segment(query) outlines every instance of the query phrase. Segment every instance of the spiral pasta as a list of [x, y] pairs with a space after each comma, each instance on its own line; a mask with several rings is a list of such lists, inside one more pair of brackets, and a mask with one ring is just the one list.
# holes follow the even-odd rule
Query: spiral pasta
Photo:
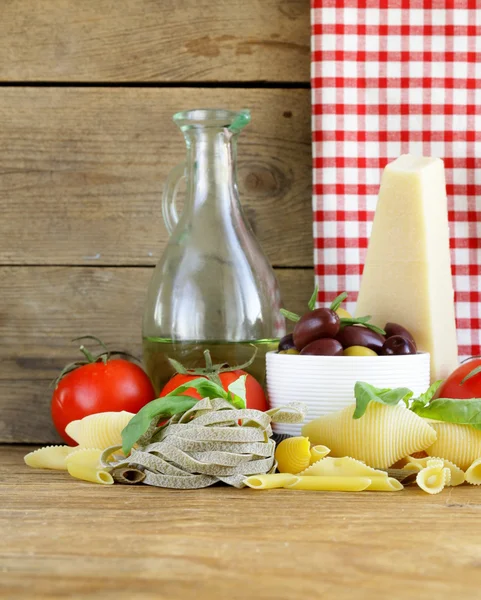
[[66, 433], [82, 447], [106, 449], [111, 446], [117, 445], [122, 443], [121, 433], [134, 415], [135, 414], [125, 411], [107, 412], [89, 415], [79, 420], [73, 421], [66, 426]]
[[435, 422], [430, 422], [430, 426], [437, 432], [437, 439], [425, 450], [431, 457], [442, 457], [454, 463], [465, 472], [475, 460], [481, 456], [481, 431], [476, 429], [469, 425], [463, 425], [437, 421]]
[[403, 457], [430, 446], [436, 441], [436, 432], [426, 421], [406, 408], [404, 404], [389, 406], [370, 402], [364, 415], [359, 419], [353, 419], [355, 405], [351, 405], [340, 411], [320, 417], [306, 424], [302, 429], [302, 434], [310, 439], [312, 443], [328, 445], [334, 457], [350, 456], [363, 461], [372, 467], [386, 469]]

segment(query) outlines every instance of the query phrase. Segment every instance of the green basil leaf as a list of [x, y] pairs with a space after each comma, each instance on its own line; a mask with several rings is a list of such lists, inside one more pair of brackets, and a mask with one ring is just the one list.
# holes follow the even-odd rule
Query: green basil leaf
[[348, 295], [346, 292], [343, 292], [334, 299], [331, 304], [329, 308], [334, 311], [336, 311], [340, 306], [345, 299], [347, 299]]
[[228, 390], [230, 394], [229, 402], [236, 408], [241, 409], [246, 409], [246, 381], [247, 375], [242, 375], [228, 386]]
[[444, 422], [466, 425], [470, 425], [476, 429], [481, 430], [481, 398], [476, 398], [465, 400], [439, 398], [431, 401], [427, 406], [420, 406], [415, 403], [411, 408], [418, 416]]
[[281, 314], [287, 319], [293, 322], [297, 322], [299, 321], [301, 317], [295, 313], [292, 312], [285, 309], [280, 309]]
[[402, 400], [407, 404], [409, 400], [412, 396], [413, 392], [407, 388], [399, 388], [391, 389], [387, 388], [381, 389], [364, 382], [356, 382], [354, 391], [356, 400], [356, 408], [353, 415], [354, 420], [361, 417], [365, 414], [367, 407], [370, 402], [375, 402], [387, 405], [396, 405]]
[[190, 409], [197, 403], [197, 399], [186, 396], [174, 396], [170, 395], [154, 400], [146, 405], [135, 415], [121, 432], [122, 438], [122, 447], [125, 455], [128, 455], [134, 445], [148, 429], [153, 419], [169, 418], [177, 414], [185, 412]]
[[223, 387], [212, 381], [203, 377], [198, 377], [178, 387], [168, 394], [166, 397], [173, 396], [178, 396], [192, 388], [196, 390], [202, 398], [211, 398], [209, 399], [220, 398], [227, 399], [227, 393], [223, 388]]
[[316, 284], [312, 295], [308, 303], [308, 307], [310, 311], [314, 310], [316, 303], [319, 289], [317, 284]]

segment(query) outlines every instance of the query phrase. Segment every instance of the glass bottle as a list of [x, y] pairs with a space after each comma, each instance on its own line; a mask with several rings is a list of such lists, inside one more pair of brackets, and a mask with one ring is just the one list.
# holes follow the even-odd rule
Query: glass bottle
[[[163, 196], [163, 216], [170, 238], [161, 260], [156, 266], [149, 286], [143, 321], [144, 364], [158, 392], [174, 372], [167, 358], [173, 358], [190, 368], [204, 366], [204, 350], [209, 349], [214, 363], [227, 363], [232, 366], [248, 361], [257, 349], [255, 360], [246, 370], [252, 374], [263, 384], [265, 375], [265, 353], [276, 348], [278, 340], [285, 332], [285, 320], [280, 314], [281, 301], [279, 288], [274, 272], [247, 222], [240, 205], [236, 180], [236, 147], [238, 134], [250, 120], [250, 111], [200, 109], [177, 113], [173, 118], [183, 133], [187, 147], [186, 162], [174, 168], [168, 177]], [[186, 194], [183, 211], [179, 217], [176, 207], [177, 188], [184, 177], [186, 181]]]

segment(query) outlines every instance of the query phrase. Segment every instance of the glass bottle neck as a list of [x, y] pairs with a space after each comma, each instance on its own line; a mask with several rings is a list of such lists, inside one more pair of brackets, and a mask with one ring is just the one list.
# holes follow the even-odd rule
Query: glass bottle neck
[[210, 128], [203, 130], [197, 130], [186, 132], [186, 138], [188, 150], [187, 155], [187, 208], [194, 210], [209, 206], [215, 210], [237, 202], [236, 177], [236, 147], [237, 135], [225, 129], [216, 129]]

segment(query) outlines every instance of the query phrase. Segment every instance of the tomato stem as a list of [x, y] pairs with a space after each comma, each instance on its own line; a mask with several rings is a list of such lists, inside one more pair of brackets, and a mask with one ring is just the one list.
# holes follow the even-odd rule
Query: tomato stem
[[87, 350], [84, 345], [80, 345], [79, 349], [84, 355], [85, 356], [89, 363], [93, 363], [97, 360], [90, 351]]

